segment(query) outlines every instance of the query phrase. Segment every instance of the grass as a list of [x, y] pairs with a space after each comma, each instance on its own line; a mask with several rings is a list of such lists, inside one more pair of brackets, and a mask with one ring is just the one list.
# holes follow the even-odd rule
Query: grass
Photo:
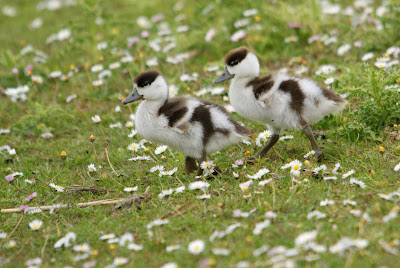
[[[400, 46], [399, 11], [394, 1], [388, 1], [388, 11], [382, 18], [372, 12], [371, 17], [381, 20], [384, 30], [378, 31], [374, 22], [367, 21], [355, 26], [350, 25], [355, 16], [323, 14], [317, 1], [276, 1], [243, 1], [239, 3], [195, 1], [182, 1], [182, 8], [172, 0], [166, 7], [165, 1], [107, 1], [87, 0], [53, 11], [36, 9], [37, 2], [21, 0], [11, 4], [17, 8], [17, 17], [0, 16], [0, 86], [5, 89], [28, 84], [27, 102], [12, 102], [9, 97], [0, 95], [0, 129], [10, 129], [12, 133], [0, 135], [0, 146], [7, 145], [17, 150], [14, 158], [4, 150], [0, 154], [1, 178], [13, 172], [24, 172], [11, 185], [4, 179], [0, 180], [0, 208], [11, 208], [26, 204], [32, 206], [75, 203], [128, 197], [123, 187], [137, 186], [139, 195], [149, 188], [152, 199], [137, 208], [115, 210], [112, 206], [58, 209], [52, 214], [46, 212], [35, 214], [0, 214], [1, 230], [9, 235], [0, 241], [0, 265], [7, 267], [22, 267], [27, 260], [38, 257], [42, 258], [44, 267], [79, 266], [94, 259], [98, 268], [112, 264], [116, 256], [129, 258], [128, 266], [157, 267], [169, 262], [175, 262], [181, 267], [193, 267], [206, 258], [209, 266], [232, 267], [244, 260], [255, 266], [267, 266], [277, 259], [265, 253], [255, 258], [252, 252], [262, 246], [294, 248], [297, 235], [314, 229], [318, 231], [317, 243], [327, 246], [327, 252], [315, 253], [300, 248], [298, 256], [282, 258], [295, 261], [298, 267], [356, 267], [397, 266], [398, 257], [384, 249], [380, 242], [390, 243], [397, 251], [396, 239], [400, 239], [397, 218], [383, 223], [382, 218], [398, 208], [396, 203], [382, 199], [378, 194], [395, 192], [398, 188], [399, 177], [393, 169], [399, 160], [399, 130], [392, 125], [400, 123], [398, 103], [400, 92], [384, 87], [399, 83], [400, 72], [398, 65], [386, 70], [379, 69], [373, 64], [389, 47]], [[304, 160], [303, 155], [312, 149], [303, 133], [286, 131], [284, 135], [294, 135], [294, 140], [279, 141], [267, 157], [256, 164], [232, 168], [234, 161], [245, 157], [245, 151], [256, 153], [255, 136], [251, 137], [252, 145], [236, 144], [210, 156], [224, 171], [220, 177], [208, 181], [211, 199], [198, 200], [199, 191], [186, 191], [159, 200], [157, 196], [163, 190], [191, 184], [195, 177], [184, 173], [184, 156], [170, 149], [159, 155], [152, 153], [159, 144], [147, 144], [149, 151], [130, 152], [126, 147], [131, 143], [140, 141], [142, 137], [127, 138], [131, 130], [124, 126], [138, 105], [122, 106], [119, 99], [131, 90], [133, 78], [146, 68], [146, 61], [154, 57], [158, 58], [159, 65], [155, 67], [179, 88], [179, 95], [192, 95], [201, 88], [210, 87], [217, 73], [204, 71], [207, 66], [219, 65], [222, 70], [224, 54], [241, 45], [249, 47], [260, 57], [262, 74], [285, 67], [294, 72], [302, 63], [309, 69], [303, 74], [323, 84], [325, 79], [331, 76], [335, 78], [332, 88], [340, 94], [347, 94], [349, 104], [341, 114], [327, 117], [313, 126], [313, 131], [322, 132], [317, 141], [323, 146], [326, 157], [320, 164], [311, 160], [309, 170], [325, 163], [329, 177], [336, 163], [341, 163], [337, 181], [324, 181], [321, 176], [313, 176], [308, 172], [302, 172], [300, 184], [292, 183], [289, 172], [280, 168], [294, 159]], [[128, 49], [127, 38], [142, 33], [136, 21], [139, 16], [149, 17], [162, 12], [175, 38], [176, 47], [166, 53], [153, 51], [145, 38]], [[98, 77], [89, 68], [96, 64], [108, 65], [121, 59], [124, 49], [134, 57], [134, 62], [125, 63], [98, 87], [91, 85]], [[234, 22], [243, 18], [242, 11], [256, 7], [259, 14], [249, 17], [250, 25], [259, 24], [262, 28], [247, 31], [247, 37], [236, 43], [230, 41]], [[92, 250], [84, 261], [73, 260], [78, 253], [69, 248], [54, 249], [55, 242], [69, 232], [77, 233], [75, 244], [89, 243]], [[132, 233], [137, 244], [143, 245], [143, 250], [137, 252], [98, 239], [102, 234], [113, 233], [118, 237], [127, 232]], [[367, 239], [369, 243], [366, 248], [347, 251], [342, 255], [329, 252], [329, 248], [343, 237]], [[245, 175], [255, 173], [262, 168], [271, 169], [262, 179], [272, 178], [272, 182], [264, 187], [254, 185], [244, 194], [238, 185], [248, 180]], [[75, 192], [56, 192], [47, 185], [51, 182], [65, 187], [75, 185], [108, 189], [107, 193]], [[252, 233], [256, 224], [264, 220], [266, 211], [276, 211], [277, 217], [259, 236]], [[48, 55], [45, 63], [34, 62], [35, 53], [21, 55], [20, 50], [28, 44]], [[72, 66], [79, 69], [67, 82], [46, 78], [51, 71], [59, 70], [66, 75]], [[72, 39], [45, 44], [47, 37], [66, 28], [71, 30]], [[314, 34], [332, 36], [334, 30], [338, 42], [325, 46], [322, 40], [310, 44], [306, 41]], [[209, 241], [211, 234], [238, 222], [243, 225], [225, 237]], [[149, 171], [154, 165], [163, 165], [168, 171], [178, 166], [178, 172], [171, 177], [161, 177]], [[198, 238], [205, 241], [205, 250], [198, 255], [188, 254], [187, 245]], [[262, 124], [250, 121], [233, 112], [233, 117], [258, 133], [266, 129]], [[175, 65], [166, 62], [167, 57], [188, 51], [193, 57]], [[354, 177], [366, 183], [365, 189], [349, 184], [349, 178], [343, 180], [341, 175], [353, 169]], [[34, 74], [44, 76], [43, 84], [35, 85], [23, 71], [31, 63]], [[333, 64], [337, 70], [329, 75], [315, 75], [316, 70], [323, 64]], [[341, 45], [361, 41], [362, 47], [353, 46], [347, 54], [338, 57], [337, 50]], [[165, 216], [170, 224], [153, 228], [149, 235], [146, 225]], [[198, 72], [199, 78], [194, 82], [181, 82], [180, 74]], [[232, 218], [235, 209], [245, 211], [257, 210], [247, 218]], [[41, 29], [28, 29], [29, 22], [38, 17], [44, 19]], [[307, 219], [308, 213], [316, 209], [328, 215], [322, 219]], [[31, 231], [28, 225], [34, 219], [43, 220], [43, 226], [37, 231]], [[227, 104], [223, 97], [206, 94], [201, 99]], [[134, 162], [127, 159], [137, 155], [149, 155], [153, 161]], [[212, 255], [212, 248], [227, 248], [231, 253], [227, 256]], [[211, 27], [218, 32], [211, 42], [204, 42], [204, 36]], [[357, 208], [371, 217], [370, 222], [349, 212]], [[376, 56], [366, 63], [361, 61], [361, 56], [370, 51]], [[166, 245], [181, 244], [180, 250], [167, 253]], [[157, 38], [158, 23], [149, 30], [151, 40]], [[92, 163], [103, 167], [89, 174], [87, 166]], [[188, 24], [189, 31], [176, 34], [176, 27]], [[284, 38], [296, 34], [298, 42], [285, 43]], [[108, 42], [108, 48], [100, 51], [95, 47], [102, 41]], [[324, 199], [335, 200], [335, 205], [319, 206]], [[31, 192], [37, 192], [37, 197], [28, 202], [23, 201]], [[357, 201], [354, 207], [341, 204], [346, 199]], [[291, 22], [299, 22], [302, 28], [292, 29], [287, 26]], [[101, 122], [95, 125], [90, 118], [100, 114]], [[49, 131], [55, 137], [47, 140], [40, 136]], [[78, 97], [67, 104], [65, 98], [75, 93]], [[186, 14], [186, 20], [177, 23], [176, 16]], [[123, 128], [109, 128], [115, 122], [122, 122]], [[341, 0], [342, 9], [354, 2]], [[101, 15], [105, 24], [96, 25], [95, 21]], [[17, 67], [20, 75], [14, 76], [10, 70]], [[91, 134], [96, 138], [93, 144], [88, 140]], [[60, 158], [61, 151], [68, 153], [65, 159]], [[15, 247], [9, 248], [10, 240], [16, 241]], [[116, 105], [121, 106], [121, 112], [115, 112]], [[239, 178], [233, 177], [233, 171], [239, 173]], [[356, 15], [363, 12], [354, 7]], [[28, 193], [19, 192], [13, 185]], [[380, 5], [373, 3], [373, 11]]]

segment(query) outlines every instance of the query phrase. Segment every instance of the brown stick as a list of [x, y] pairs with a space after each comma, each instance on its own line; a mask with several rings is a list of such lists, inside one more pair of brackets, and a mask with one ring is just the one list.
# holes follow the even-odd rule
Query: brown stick
[[[52, 209], [65, 208], [80, 207], [84, 207], [100, 205], [104, 205], [115, 204], [124, 199], [122, 198], [120, 199], [111, 199], [94, 201], [82, 203], [72, 204], [57, 204], [49, 206], [31, 207], [30, 206], [30, 210], [33, 209], [41, 209], [42, 211], [46, 211]], [[24, 211], [19, 208], [10, 208], [8, 209], [1, 209], [1, 213], [16, 213]]]

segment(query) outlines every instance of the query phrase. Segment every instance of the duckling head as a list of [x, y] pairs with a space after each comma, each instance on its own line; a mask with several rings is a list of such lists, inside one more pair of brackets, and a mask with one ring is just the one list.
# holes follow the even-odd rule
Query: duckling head
[[123, 104], [127, 104], [141, 99], [145, 99], [151, 101], [158, 101], [156, 100], [165, 101], [168, 97], [168, 86], [166, 81], [158, 71], [152, 70], [140, 73], [134, 80], [134, 88], [132, 92], [122, 101]]
[[231, 79], [235, 77], [238, 79], [248, 77], [250, 78], [259, 76], [259, 62], [255, 54], [251, 52], [245, 47], [241, 47], [231, 51], [226, 55], [225, 60], [225, 68], [222, 74], [218, 78], [214, 80], [214, 84], [223, 82]]

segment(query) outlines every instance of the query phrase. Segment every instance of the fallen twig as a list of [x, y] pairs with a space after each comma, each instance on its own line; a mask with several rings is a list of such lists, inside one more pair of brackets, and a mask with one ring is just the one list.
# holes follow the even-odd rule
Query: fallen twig
[[190, 209], [191, 209], [196, 205], [193, 203], [189, 203], [163, 216], [161, 219], [169, 218], [170, 217], [174, 217], [182, 214]]
[[[36, 209], [40, 209], [43, 211], [47, 211], [47, 210], [64, 208], [83, 207], [93, 206], [100, 205], [106, 205], [115, 204], [123, 200], [122, 198], [120, 199], [111, 199], [94, 201], [81, 203], [71, 204], [58, 204], [46, 206], [32, 207], [28, 208], [31, 210]], [[15, 213], [22, 212], [24, 211], [19, 208], [11, 208], [7, 209], [1, 209], [1, 213]]]
[[87, 186], [71, 185], [73, 186], [69, 186], [65, 187], [66, 192], [68, 193], [73, 192], [75, 193], [81, 191], [88, 191], [94, 193], [94, 194], [105, 193], [112, 191], [115, 191], [113, 190], [97, 188], [96, 186]]

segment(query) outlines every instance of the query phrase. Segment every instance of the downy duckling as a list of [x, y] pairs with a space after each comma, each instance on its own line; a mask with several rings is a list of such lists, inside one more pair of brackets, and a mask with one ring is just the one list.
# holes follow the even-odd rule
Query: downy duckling
[[306, 78], [300, 78], [288, 76], [284, 74], [276, 74], [263, 76], [259, 77], [259, 62], [255, 54], [251, 52], [245, 47], [240, 47], [229, 52], [225, 58], [225, 68], [223, 72], [213, 83], [220, 83], [232, 79], [229, 89], [229, 96], [231, 104], [240, 115], [247, 118], [265, 123], [269, 128], [273, 134], [264, 147], [256, 153], [254, 157], [249, 159], [251, 162], [258, 158], [263, 157], [279, 139], [279, 135], [282, 129], [302, 130], [311, 142], [312, 148], [315, 152], [315, 156], [319, 161], [323, 154], [315, 140], [313, 134], [310, 124], [320, 121], [326, 115], [340, 111], [345, 107], [346, 101], [331, 90], [321, 87], [315, 82]]
[[[203, 101], [194, 98], [184, 97], [168, 99], [169, 92], [167, 82], [159, 72], [151, 70], [139, 74], [134, 80], [134, 88], [130, 95], [123, 100], [123, 104], [127, 104], [141, 99], [145, 99], [138, 107], [136, 112], [135, 121], [136, 129], [138, 133], [148, 140], [168, 145], [174, 149], [186, 155], [185, 164], [186, 173], [191, 173], [198, 169], [197, 175], [202, 175], [202, 170], [199, 165], [206, 160], [206, 156], [210, 154], [242, 140], [252, 132], [232, 119], [224, 108], [216, 104]], [[198, 168], [196, 164], [196, 158], [199, 161]]]

